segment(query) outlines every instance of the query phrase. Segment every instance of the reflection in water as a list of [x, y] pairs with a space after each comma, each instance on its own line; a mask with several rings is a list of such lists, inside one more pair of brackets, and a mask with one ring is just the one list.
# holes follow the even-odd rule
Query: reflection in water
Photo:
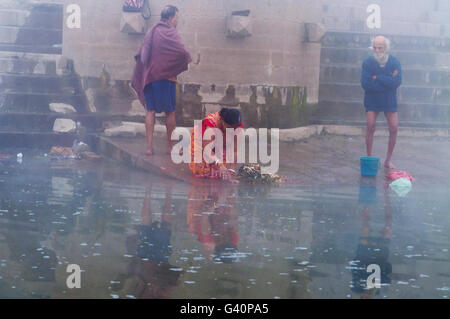
[[172, 289], [177, 285], [178, 278], [183, 273], [180, 271], [171, 271], [174, 269], [178, 270], [168, 262], [169, 258], [172, 253], [171, 239], [172, 231], [172, 186], [169, 182], [165, 194], [165, 199], [160, 220], [155, 220], [155, 216], [152, 213], [151, 203], [152, 183], [146, 187], [144, 200], [141, 214], [142, 218], [142, 224], [137, 227], [138, 233], [127, 238], [127, 253], [133, 255], [132, 261], [127, 267], [127, 273], [119, 276], [115, 282], [113, 282], [112, 290], [119, 293], [122, 290], [129, 292], [136, 298], [168, 298]]
[[[266, 187], [217, 183], [212, 185], [188, 185], [106, 163], [84, 166], [79, 162], [52, 162], [42, 157], [31, 159], [27, 155], [21, 165], [14, 160], [1, 162], [0, 177], [0, 297], [53, 298], [331, 298], [416, 298], [449, 296], [449, 259], [450, 225], [448, 219], [449, 191], [441, 188], [414, 188], [404, 199], [380, 183], [383, 179], [363, 179], [360, 184], [335, 187]], [[378, 264], [381, 269], [382, 289], [366, 289], [367, 269], [368, 264]], [[82, 268], [81, 289], [68, 289], [66, 267], [74, 262]]]
[[[24, 232], [21, 234], [22, 236], [19, 242], [16, 237], [13, 237], [11, 231], [6, 235], [8, 245], [10, 250], [10, 259], [15, 262], [19, 262], [22, 266], [21, 276], [28, 281], [46, 281], [50, 282], [55, 280], [55, 269], [57, 262], [55, 251], [53, 249], [46, 247], [42, 247], [36, 237], [31, 234]], [[14, 232], [14, 236], [18, 236], [18, 232]]]
[[367, 284], [367, 279], [370, 274], [367, 270], [367, 267], [372, 264], [380, 266], [381, 275], [381, 284], [391, 284], [392, 265], [389, 261], [389, 247], [392, 235], [392, 213], [391, 200], [388, 192], [389, 190], [385, 187], [383, 191], [384, 195], [384, 208], [385, 212], [383, 229], [378, 234], [373, 232], [370, 224], [371, 218], [371, 209], [376, 203], [377, 191], [375, 180], [362, 178], [361, 182], [360, 191], [359, 202], [364, 204], [361, 214], [361, 220], [362, 228], [358, 246], [356, 251], [356, 255], [352, 264], [352, 291], [359, 293], [363, 293], [366, 288], [365, 297], [369, 297], [377, 288], [368, 289]]
[[189, 194], [189, 201], [187, 207], [187, 222], [189, 226], [189, 231], [196, 234], [198, 241], [202, 243], [210, 258], [214, 258], [218, 262], [231, 263], [236, 260], [236, 254], [238, 246], [238, 217], [233, 186], [222, 183], [211, 185], [190, 186]]

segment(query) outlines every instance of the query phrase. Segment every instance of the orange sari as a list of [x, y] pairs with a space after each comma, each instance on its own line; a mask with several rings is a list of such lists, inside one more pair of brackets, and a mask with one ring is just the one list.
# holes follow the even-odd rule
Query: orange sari
[[[208, 114], [202, 121], [201, 127], [195, 126], [191, 133], [191, 161], [189, 167], [194, 177], [203, 178], [207, 177], [214, 178], [219, 178], [219, 168], [216, 164], [212, 163], [211, 164], [207, 163], [203, 157], [203, 135], [208, 127], [211, 128], [217, 128], [221, 120], [219, 112]], [[201, 141], [196, 141], [194, 137], [194, 131], [201, 130]], [[198, 158], [202, 159], [202, 163], [194, 163], [194, 157], [195, 151], [202, 154], [197, 154]], [[226, 138], [224, 133], [223, 146], [223, 154], [226, 154]], [[231, 164], [224, 162], [222, 164], [229, 168]], [[243, 127], [242, 121], [239, 128]]]

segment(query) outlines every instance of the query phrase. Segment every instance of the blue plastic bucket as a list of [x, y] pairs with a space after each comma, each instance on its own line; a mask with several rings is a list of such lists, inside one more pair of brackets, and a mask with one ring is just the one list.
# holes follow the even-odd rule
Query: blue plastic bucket
[[377, 157], [367, 157], [363, 156], [365, 157], [360, 157], [360, 161], [361, 175], [364, 176], [376, 176], [378, 172], [379, 164], [379, 160], [381, 160]]

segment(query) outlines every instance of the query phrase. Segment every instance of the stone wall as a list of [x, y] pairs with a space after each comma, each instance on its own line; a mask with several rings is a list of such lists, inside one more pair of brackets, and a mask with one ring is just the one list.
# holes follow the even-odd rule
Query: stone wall
[[[181, 107], [186, 106], [184, 111], [180, 109], [180, 118], [188, 118], [196, 117], [225, 105], [239, 106], [243, 104], [261, 105], [266, 104], [266, 93], [278, 89], [284, 96], [281, 101], [289, 100], [287, 91], [303, 91], [306, 98], [306, 103], [313, 104], [318, 102], [318, 94], [320, 42], [308, 42], [305, 36], [305, 23], [317, 23], [320, 19], [320, 3], [314, 1], [266, 0], [201, 0], [195, 1], [175, 0], [170, 3], [180, 8], [180, 20], [178, 29], [194, 60], [189, 69], [179, 77], [179, 100]], [[99, 79], [107, 76], [111, 100], [109, 105], [98, 101], [97, 109], [108, 110], [116, 112], [127, 112], [131, 107], [128, 93], [123, 94], [117, 87], [124, 88], [131, 76], [134, 65], [134, 57], [144, 36], [119, 32], [122, 13], [122, 0], [67, 0], [55, 1], [40, 1], [63, 3], [67, 6], [76, 2], [81, 7], [81, 29], [70, 29], [65, 23], [63, 34], [63, 55], [73, 60], [76, 72], [84, 79], [85, 88], [92, 100], [99, 100], [96, 93], [100, 86]], [[240, 38], [227, 37], [226, 28], [227, 17], [234, 11], [250, 9], [251, 29], [251, 36]], [[147, 22], [147, 29], [158, 21], [161, 10], [168, 2], [160, 0], [150, 0], [152, 16]], [[126, 103], [121, 97], [125, 96]], [[66, 13], [66, 20], [70, 13]]]
[[[225, 105], [238, 107], [243, 111], [245, 124], [254, 126], [289, 127], [327, 121], [339, 124], [363, 121], [362, 90], [359, 85], [360, 67], [363, 58], [370, 54], [370, 36], [383, 33], [392, 39], [392, 53], [400, 58], [404, 71], [404, 83], [399, 93], [402, 117], [413, 124], [450, 124], [450, 100], [448, 90], [448, 70], [450, 58], [449, 42], [450, 36], [450, 5], [448, 0], [277, 0], [175, 0], [171, 2], [180, 9], [179, 31], [194, 60], [189, 69], [179, 77], [177, 117], [180, 125], [189, 125], [196, 119]], [[73, 69], [85, 94], [84, 105], [74, 105], [78, 108], [100, 113], [126, 114], [143, 112], [129, 83], [134, 65], [134, 57], [144, 36], [120, 32], [123, 0], [39, 0], [34, 2], [64, 4], [62, 55], [72, 60]], [[251, 36], [240, 38], [227, 37], [226, 27], [231, 11], [250, 10]], [[70, 14], [66, 10], [70, 4], [78, 4], [81, 9], [81, 28], [69, 28], [66, 22]], [[159, 0], [149, 0], [152, 16], [145, 22], [147, 30], [158, 21], [161, 9], [170, 2]], [[370, 14], [367, 10], [370, 4], [380, 5], [381, 28], [370, 29], [365, 22]], [[314, 31], [308, 34], [305, 30], [314, 30], [318, 23], [323, 24], [328, 32], [320, 42], [320, 27], [314, 39]], [[31, 0], [3, 0], [0, 5], [13, 7]]]
[[[398, 92], [400, 125], [450, 127], [450, 2], [446, 0], [397, 0], [393, 1], [383, 0], [347, 0], [337, 1], [325, 0], [322, 5], [322, 22], [328, 30], [322, 41], [319, 94], [319, 104], [310, 117], [311, 123], [331, 124], [363, 124], [365, 120], [363, 101], [364, 92], [361, 87], [360, 82], [362, 61], [371, 54], [371, 36], [382, 34], [391, 39], [391, 53], [401, 61], [403, 73], [403, 82]], [[367, 12], [368, 6], [373, 3], [380, 5], [380, 28], [369, 28], [366, 22], [371, 13]], [[386, 122], [380, 118], [381, 123]]]
[[[375, 34], [379, 33], [382, 34], [431, 37], [450, 37], [450, 2], [447, 0], [342, 0], [338, 1], [332, 0], [323, 0], [321, 12], [321, 21], [329, 31], [350, 32], [365, 32]], [[366, 21], [370, 14], [366, 10], [370, 4], [376, 4], [380, 6], [381, 22], [381, 28], [377, 29], [371, 29], [367, 26]]]

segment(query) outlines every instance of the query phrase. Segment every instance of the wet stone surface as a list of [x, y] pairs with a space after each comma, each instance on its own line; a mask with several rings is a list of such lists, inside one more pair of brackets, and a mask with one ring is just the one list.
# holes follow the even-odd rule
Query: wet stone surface
[[[374, 179], [363, 179], [349, 171], [347, 179], [321, 179], [315, 183], [312, 178], [276, 187], [216, 184], [194, 185], [161, 177], [106, 161], [96, 164], [74, 160], [52, 160], [41, 152], [25, 152], [20, 164], [16, 158], [17, 150], [2, 149], [0, 159], [0, 297], [39, 298], [448, 298], [450, 294], [450, 224], [449, 220], [450, 192], [440, 181], [432, 178], [432, 164], [426, 176], [410, 171], [414, 175], [419, 177], [407, 197], [400, 197], [386, 186], [381, 175]], [[367, 265], [378, 264], [381, 272], [381, 288], [366, 290]], [[81, 289], [69, 289], [65, 283], [69, 275], [66, 271], [68, 264], [78, 264], [81, 269]], [[315, 171], [307, 166], [320, 167], [320, 162], [309, 161], [296, 170], [286, 164], [282, 168], [291, 175]], [[304, 152], [299, 143], [290, 155]], [[324, 149], [339, 141], [331, 140], [323, 144]], [[313, 147], [317, 141], [309, 141], [309, 147]], [[423, 160], [416, 159], [417, 166]]]

